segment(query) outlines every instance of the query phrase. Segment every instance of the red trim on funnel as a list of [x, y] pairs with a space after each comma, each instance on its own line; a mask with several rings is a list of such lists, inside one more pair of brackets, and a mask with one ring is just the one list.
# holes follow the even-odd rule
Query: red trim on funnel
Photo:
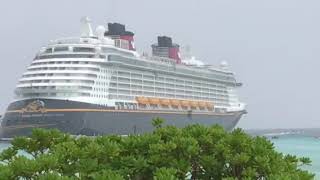
[[181, 63], [181, 59], [179, 55], [179, 47], [170, 47], [169, 50], [169, 58], [174, 59], [175, 59], [177, 64], [180, 64]]
[[129, 50], [134, 50], [135, 52], [134, 44], [133, 46], [134, 41], [134, 37], [130, 35], [122, 35], [121, 34], [120, 39], [129, 41]]

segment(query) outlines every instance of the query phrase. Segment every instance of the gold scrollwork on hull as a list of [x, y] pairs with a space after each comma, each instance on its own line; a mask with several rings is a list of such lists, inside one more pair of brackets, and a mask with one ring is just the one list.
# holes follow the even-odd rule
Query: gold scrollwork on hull
[[32, 112], [35, 113], [33, 112], [38, 112], [45, 113], [46, 111], [45, 104], [44, 102], [39, 100], [34, 100], [36, 101], [33, 101], [23, 108], [21, 109], [22, 113]]

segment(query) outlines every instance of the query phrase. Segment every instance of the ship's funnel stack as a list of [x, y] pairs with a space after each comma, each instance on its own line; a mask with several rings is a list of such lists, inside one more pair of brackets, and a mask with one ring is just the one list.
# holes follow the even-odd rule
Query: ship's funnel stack
[[163, 57], [170, 58], [175, 60], [177, 64], [179, 64], [181, 63], [181, 59], [179, 53], [179, 48], [180, 48], [178, 44], [173, 43], [171, 38], [166, 36], [158, 36], [158, 43], [152, 45], [152, 52], [153, 56]]
[[125, 25], [117, 23], [108, 23], [108, 31], [105, 32], [105, 36], [107, 36], [115, 40], [115, 44], [116, 46], [121, 48], [135, 51], [134, 40], [134, 33], [130, 31], [126, 31], [125, 26]]

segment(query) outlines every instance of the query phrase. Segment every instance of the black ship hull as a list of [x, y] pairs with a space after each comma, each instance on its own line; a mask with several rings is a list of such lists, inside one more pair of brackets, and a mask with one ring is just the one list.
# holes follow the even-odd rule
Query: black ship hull
[[123, 135], [134, 134], [138, 134], [152, 131], [153, 129], [151, 122], [153, 118], [158, 117], [165, 119], [165, 124], [172, 125], [179, 127], [183, 127], [189, 124], [197, 124], [210, 125], [217, 124], [222, 126], [227, 130], [233, 129], [241, 117], [245, 113], [244, 111], [225, 113], [203, 113], [183, 112], [140, 110], [117, 110], [113, 108], [86, 103], [66, 100], [44, 99], [29, 99], [27, 100], [17, 101], [10, 104], [4, 117], [1, 124], [1, 138], [11, 138], [15, 136], [29, 135], [33, 128], [55, 128], [67, 133], [78, 135], [87, 135], [118, 134]]

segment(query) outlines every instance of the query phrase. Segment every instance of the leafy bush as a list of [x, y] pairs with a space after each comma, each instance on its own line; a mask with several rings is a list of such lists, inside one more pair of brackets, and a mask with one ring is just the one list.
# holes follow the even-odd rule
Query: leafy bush
[[[76, 179], [119, 180], [145, 180], [149, 179], [162, 180], [173, 180], [190, 178], [195, 179], [212, 179], [217, 180], [226, 179], [254, 179], [258, 180], [267, 179], [297, 179], [306, 180], [313, 179], [314, 175], [299, 168], [312, 162], [307, 158], [299, 158], [277, 152], [270, 141], [262, 137], [251, 137], [240, 129], [236, 129], [229, 133], [219, 126], [208, 127], [199, 125], [191, 125], [181, 129], [171, 126], [162, 126], [163, 120], [157, 118], [153, 123], [156, 128], [153, 132], [140, 135], [131, 135], [124, 137], [114, 135], [110, 136], [88, 137], [73, 137], [55, 130], [35, 129], [30, 137], [17, 137], [12, 142], [12, 146], [0, 153], [0, 179], [46, 179], [53, 180], [57, 179], [66, 180]], [[26, 155], [20, 155], [22, 150]]]

